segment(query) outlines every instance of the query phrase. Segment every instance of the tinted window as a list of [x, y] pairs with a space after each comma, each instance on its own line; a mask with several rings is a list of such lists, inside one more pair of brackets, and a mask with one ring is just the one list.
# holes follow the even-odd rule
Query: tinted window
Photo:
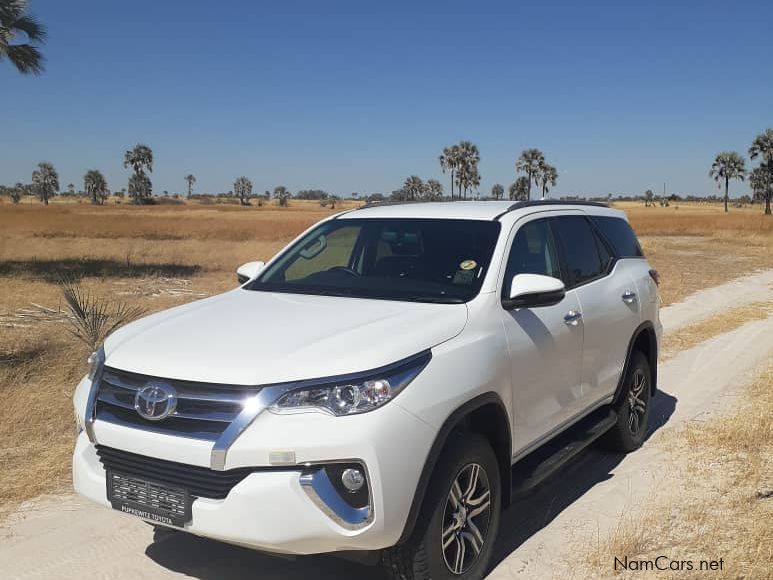
[[494, 221], [422, 219], [336, 219], [321, 224], [288, 249], [249, 286], [249, 290], [432, 302], [464, 302], [477, 295], [488, 268], [501, 225]]
[[614, 259], [614, 257], [609, 248], [606, 242], [599, 236], [598, 232], [594, 230], [594, 238], [596, 242], [597, 251], [598, 251], [602, 267], [602, 271], [607, 271], [610, 264]]
[[601, 216], [593, 216], [592, 219], [612, 246], [617, 256], [622, 257], [643, 257], [643, 253], [636, 237], [631, 227], [628, 222], [620, 218]]
[[505, 280], [505, 289], [508, 289], [514, 275], [525, 273], [538, 274], [560, 278], [560, 271], [555, 244], [550, 227], [546, 218], [529, 222], [519, 228], [514, 239], [507, 265]]
[[554, 232], [560, 243], [565, 259], [565, 268], [568, 279], [564, 279], [566, 287], [572, 287], [599, 276], [605, 271], [606, 265], [599, 254], [599, 246], [591, 226], [587, 219], [581, 216], [564, 216], [551, 219]]

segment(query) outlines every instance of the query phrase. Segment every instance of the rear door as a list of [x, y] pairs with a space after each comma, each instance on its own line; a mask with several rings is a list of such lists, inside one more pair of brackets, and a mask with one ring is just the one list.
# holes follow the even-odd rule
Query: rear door
[[611, 244], [600, 234], [587, 216], [574, 215], [553, 218], [552, 224], [558, 240], [565, 270], [563, 274], [566, 286], [576, 293], [582, 317], [583, 337], [581, 384], [583, 410], [614, 394], [622, 371], [630, 339], [640, 322], [639, 300], [629, 266], [624, 260], [617, 260]]

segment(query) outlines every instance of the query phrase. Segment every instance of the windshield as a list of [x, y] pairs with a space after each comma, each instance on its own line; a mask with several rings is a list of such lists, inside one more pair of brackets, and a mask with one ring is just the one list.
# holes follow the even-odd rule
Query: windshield
[[247, 286], [248, 290], [340, 296], [424, 302], [460, 303], [472, 299], [479, 291], [490, 262], [501, 224], [493, 221], [421, 219], [337, 219], [326, 222], [315, 228], [285, 252], [254, 281]]

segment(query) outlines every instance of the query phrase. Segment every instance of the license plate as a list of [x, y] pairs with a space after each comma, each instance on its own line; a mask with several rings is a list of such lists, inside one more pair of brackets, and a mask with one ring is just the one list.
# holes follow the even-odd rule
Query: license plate
[[182, 527], [191, 521], [191, 500], [187, 489], [174, 487], [114, 471], [107, 470], [107, 493], [108, 499], [114, 509], [162, 524]]

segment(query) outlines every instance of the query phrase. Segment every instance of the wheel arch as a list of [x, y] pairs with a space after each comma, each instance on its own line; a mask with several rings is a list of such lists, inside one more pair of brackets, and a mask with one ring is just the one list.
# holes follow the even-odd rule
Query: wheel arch
[[456, 409], [444, 422], [437, 434], [428, 454], [416, 488], [410, 510], [402, 533], [397, 544], [402, 544], [410, 538], [416, 525], [430, 482], [438, 461], [453, 434], [466, 431], [480, 434], [489, 441], [496, 456], [499, 467], [503, 509], [509, 505], [511, 492], [511, 475], [512, 441], [509, 416], [502, 400], [499, 395], [493, 392], [488, 392], [477, 396]]
[[624, 382], [629, 370], [630, 363], [633, 352], [638, 351], [642, 352], [647, 359], [650, 367], [651, 377], [651, 396], [654, 396], [657, 390], [657, 366], [658, 352], [657, 337], [655, 329], [653, 325], [650, 321], [645, 321], [638, 326], [630, 339], [623, 368], [615, 395], [613, 405], [618, 402], [624, 391]]

